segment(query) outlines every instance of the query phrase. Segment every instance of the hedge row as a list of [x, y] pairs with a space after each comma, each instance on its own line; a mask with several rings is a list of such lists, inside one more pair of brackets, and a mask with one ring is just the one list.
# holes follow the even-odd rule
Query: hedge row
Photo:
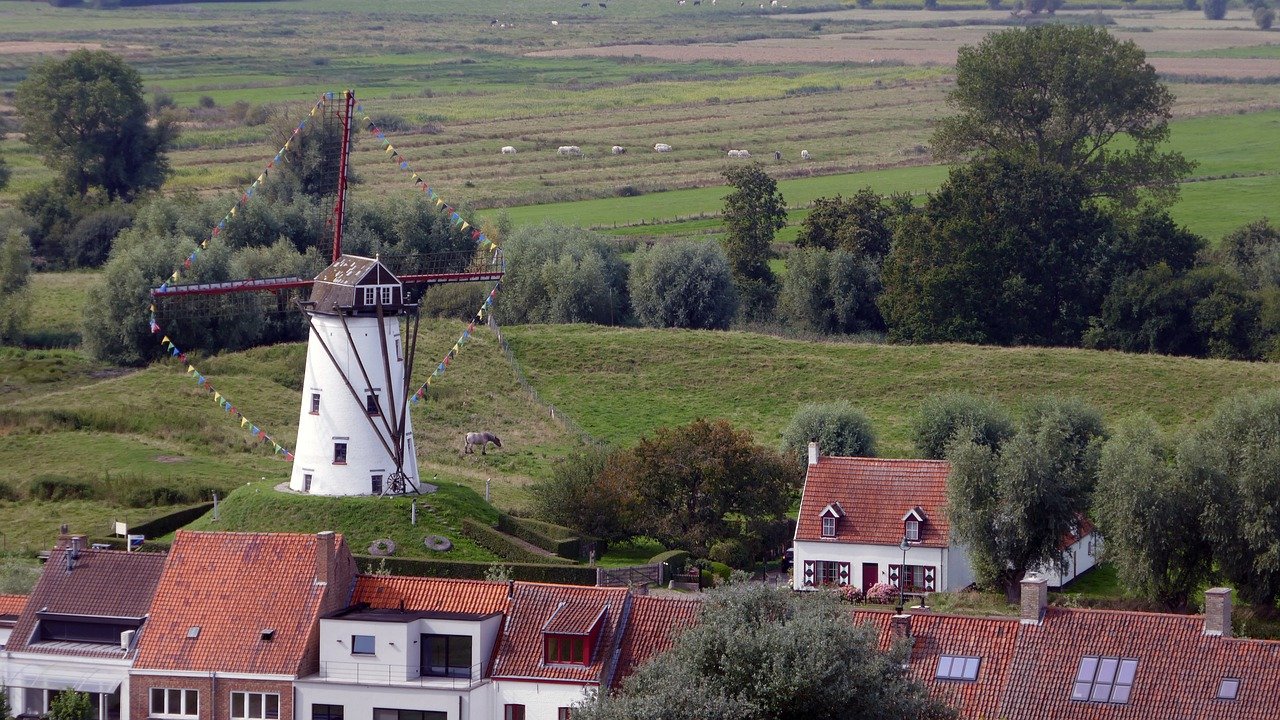
[[[112, 537], [88, 537], [87, 542], [91, 548], [94, 545], [109, 545], [112, 550], [127, 550], [127, 540], [124, 538]], [[141, 548], [137, 549], [146, 552], [159, 552], [168, 553], [171, 547], [171, 543], [149, 540], [144, 540]]]
[[148, 538], [161, 537], [184, 527], [209, 512], [214, 507], [213, 503], [209, 502], [178, 510], [155, 518], [145, 523], [129, 528], [129, 532], [135, 534], [141, 534]]
[[[388, 574], [403, 576], [437, 577], [461, 579], [484, 579], [486, 573], [493, 564], [484, 562], [365, 556], [355, 555], [357, 566], [362, 573]], [[596, 569], [587, 566], [514, 563], [508, 563], [504, 566], [511, 568], [512, 579], [524, 581], [594, 586], [596, 582]]]
[[582, 554], [582, 541], [572, 529], [536, 520], [516, 517], [501, 512], [498, 520], [497, 529], [507, 534], [515, 536], [547, 551], [570, 560], [578, 560]]
[[513, 541], [512, 539], [498, 530], [472, 518], [463, 518], [461, 525], [461, 534], [473, 540], [479, 545], [508, 561], [520, 563], [546, 564], [552, 562], [549, 558], [531, 551]]
[[689, 560], [690, 554], [688, 551], [676, 549], [677, 550], [669, 550], [654, 556], [649, 560], [649, 564], [661, 564], [666, 563], [668, 567], [668, 574], [673, 575], [682, 571]]

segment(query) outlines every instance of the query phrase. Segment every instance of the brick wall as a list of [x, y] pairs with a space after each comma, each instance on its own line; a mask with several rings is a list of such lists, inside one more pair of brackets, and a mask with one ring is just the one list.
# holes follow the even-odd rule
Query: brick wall
[[275, 693], [280, 697], [280, 720], [293, 720], [293, 702], [292, 681], [278, 681], [231, 679], [220, 677], [212, 678], [207, 675], [202, 677], [134, 675], [130, 679], [130, 717], [136, 720], [144, 720], [150, 717], [149, 695], [152, 688], [194, 689], [199, 692], [199, 720], [230, 720], [231, 696], [232, 691]]

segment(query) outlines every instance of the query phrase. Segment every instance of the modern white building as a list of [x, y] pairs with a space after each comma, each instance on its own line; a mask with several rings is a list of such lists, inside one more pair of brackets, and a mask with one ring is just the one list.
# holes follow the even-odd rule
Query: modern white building
[[406, 356], [413, 339], [402, 335], [400, 317], [416, 308], [405, 302], [403, 283], [376, 259], [343, 255], [316, 277], [309, 300], [301, 305], [311, 325], [302, 390], [298, 435], [290, 486], [293, 491], [321, 495], [376, 495], [415, 492], [420, 486], [408, 399]]

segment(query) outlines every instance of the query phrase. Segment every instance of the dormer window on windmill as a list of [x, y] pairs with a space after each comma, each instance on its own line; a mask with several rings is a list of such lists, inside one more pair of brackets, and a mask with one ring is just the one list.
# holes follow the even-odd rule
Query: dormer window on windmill
[[822, 525], [822, 532], [821, 536], [824, 538], [836, 538], [840, 520], [845, 517], [845, 513], [838, 502], [833, 502], [825, 507], [820, 514]]
[[561, 602], [543, 627], [542, 631], [544, 643], [544, 664], [591, 665], [594, 648], [598, 643], [608, 610], [608, 604], [602, 606], [596, 603]]
[[903, 518], [904, 528], [903, 537], [909, 542], [919, 542], [922, 535], [922, 526], [927, 521], [927, 517], [921, 507], [917, 506], [907, 512]]

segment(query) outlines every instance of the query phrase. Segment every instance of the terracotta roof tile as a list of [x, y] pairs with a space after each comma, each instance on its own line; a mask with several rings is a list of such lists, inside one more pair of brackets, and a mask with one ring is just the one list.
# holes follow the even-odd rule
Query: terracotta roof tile
[[27, 644], [37, 626], [37, 612], [42, 611], [56, 614], [140, 618], [148, 614], [166, 558], [164, 554], [90, 549], [80, 550], [70, 573], [66, 568], [66, 550], [56, 548], [51, 553], [31, 594], [19, 611], [19, 616], [7, 645], [9, 651], [24, 650], [66, 655], [101, 654], [122, 658], [126, 654], [115, 644], [103, 647], [100, 652], [82, 646], [79, 650]]
[[[526, 678], [573, 681], [589, 684], [599, 684], [611, 659], [619, 624], [628, 596], [627, 588], [607, 588], [515, 582], [510, 612], [505, 624], [493, 670], [494, 678]], [[606, 609], [599, 637], [593, 647], [591, 665], [544, 664], [543, 629], [563, 603], [575, 606], [574, 615], [585, 614], [591, 608]]]
[[631, 607], [620, 645], [618, 664], [613, 676], [612, 685], [616, 687], [637, 668], [653, 657], [671, 648], [680, 632], [697, 623], [702, 606], [702, 601], [652, 596], [637, 596], [632, 599]]
[[360, 575], [357, 580], [353, 603], [367, 603], [375, 609], [397, 609], [402, 601], [406, 610], [420, 611], [488, 614], [507, 611], [509, 607], [508, 584], [503, 582], [416, 577]]
[[[1022, 625], [1001, 707], [1002, 715], [1010, 720], [1095, 720], [1273, 720], [1278, 717], [1277, 700], [1280, 696], [1280, 642], [1215, 637], [1203, 635], [1203, 617], [1131, 612], [1050, 608], [1042, 625]], [[1120, 705], [1071, 700], [1073, 682], [1084, 656], [1131, 658], [1138, 660], [1129, 703]], [[1215, 699], [1223, 678], [1241, 679], [1238, 698], [1233, 701]]]
[[[961, 710], [963, 718], [1000, 717], [998, 710], [1003, 692], [1009, 679], [1009, 670], [1020, 626], [1016, 618], [990, 618], [927, 614], [912, 614], [911, 630], [914, 640], [911, 652], [911, 673], [925, 684], [932, 695], [946, 700]], [[976, 681], [937, 679], [939, 658], [943, 655], [981, 658]], [[891, 613], [884, 611], [856, 611], [853, 618], [858, 622], [870, 622], [878, 631], [882, 649], [890, 645], [889, 624]]]
[[0, 617], [7, 617], [11, 616], [15, 618], [21, 612], [27, 601], [28, 595], [4, 594], [0, 594]]
[[593, 599], [577, 599], [573, 600], [561, 601], [541, 630], [546, 633], [568, 635], [587, 635], [591, 633], [603, 617], [608, 607]]
[[[808, 466], [795, 537], [804, 541], [897, 545], [903, 536], [903, 516], [918, 505], [929, 519], [922, 524], [920, 545], [926, 547], [946, 547], [949, 543], [949, 523], [944, 511], [949, 463], [935, 460], [889, 459], [822, 456], [817, 465]], [[825, 507], [837, 501], [847, 515], [837, 521], [837, 538], [823, 538], [820, 514]]]
[[[347, 604], [354, 582], [354, 567], [342, 536], [335, 537], [334, 561], [330, 566], [331, 580], [328, 585], [316, 583], [319, 538], [308, 534], [201, 532], [179, 531], [168, 557], [145, 633], [141, 637], [135, 668], [298, 675], [313, 655], [320, 613]], [[261, 639], [265, 629], [276, 631], [270, 640]], [[188, 629], [200, 627], [195, 637], [188, 637]]]

